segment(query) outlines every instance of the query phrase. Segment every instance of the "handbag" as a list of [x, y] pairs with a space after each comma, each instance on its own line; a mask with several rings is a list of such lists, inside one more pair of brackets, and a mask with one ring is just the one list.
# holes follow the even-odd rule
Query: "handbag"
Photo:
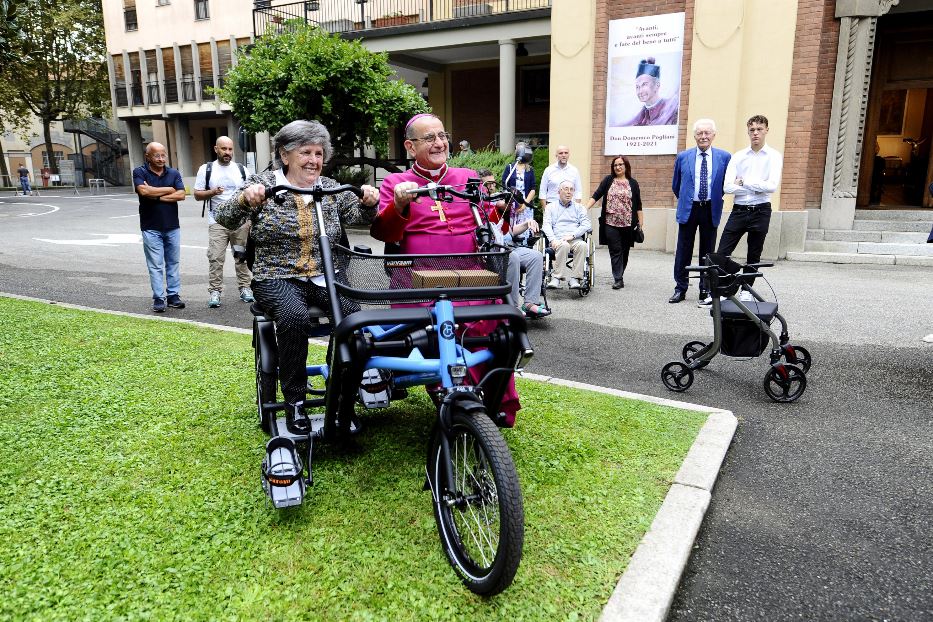
[[639, 244], [644, 243], [645, 238], [644, 233], [640, 226], [641, 225], [635, 225], [633, 229], [633, 238], [635, 242]]

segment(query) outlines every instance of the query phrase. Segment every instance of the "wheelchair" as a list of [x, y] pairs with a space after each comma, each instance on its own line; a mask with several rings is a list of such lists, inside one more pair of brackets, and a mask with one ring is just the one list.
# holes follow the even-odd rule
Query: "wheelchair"
[[[584, 261], [583, 276], [580, 287], [576, 290], [580, 297], [584, 297], [588, 295], [595, 285], [595, 242], [592, 232], [585, 234], [583, 239], [587, 247], [587, 256]], [[542, 233], [541, 243], [545, 261], [543, 287], [547, 290], [547, 283], [551, 280], [554, 270], [554, 263], [556, 259], [556, 252], [551, 246], [547, 236]], [[570, 272], [573, 259], [573, 250], [568, 255], [565, 274]]]
[[[677, 361], [666, 364], [661, 371], [662, 382], [670, 391], [685, 392], [694, 382], [694, 371], [706, 367], [718, 353], [737, 358], [752, 358], [760, 356], [771, 344], [770, 366], [764, 377], [763, 386], [766, 395], [775, 402], [794, 402], [802, 396], [807, 386], [806, 374], [811, 368], [812, 358], [808, 350], [802, 346], [790, 343], [787, 321], [778, 311], [778, 303], [767, 301], [750, 286], [754, 278], [761, 276], [760, 268], [774, 266], [773, 262], [742, 265], [725, 256], [712, 253], [707, 255], [703, 266], [687, 266], [686, 270], [706, 279], [712, 297], [713, 341], [709, 344], [699, 341], [691, 341], [684, 346], [682, 352], [683, 362]], [[776, 318], [781, 325], [780, 336], [769, 327]], [[751, 300], [742, 301], [737, 295], [740, 290], [750, 295]]]
[[[434, 516], [444, 554], [463, 583], [475, 594], [498, 594], [512, 583], [521, 559], [524, 534], [523, 501], [514, 462], [499, 428], [507, 423], [499, 408], [513, 373], [524, 368], [533, 355], [524, 315], [512, 304], [507, 274], [508, 251], [490, 250], [489, 228], [476, 228], [480, 252], [455, 255], [375, 255], [366, 247], [332, 246], [324, 229], [321, 202], [323, 196], [346, 191], [362, 194], [356, 187], [344, 185], [333, 189], [277, 186], [266, 191], [278, 202], [285, 191], [312, 195], [318, 225], [324, 282], [329, 294], [331, 323], [323, 309], [314, 309], [310, 337], [330, 335], [326, 363], [307, 366], [309, 389], [305, 407], [311, 425], [308, 433], [296, 434], [286, 426], [285, 403], [277, 402], [278, 356], [274, 323], [257, 304], [252, 306], [258, 419], [269, 437], [262, 465], [262, 487], [276, 509], [300, 505], [313, 483], [314, 448], [318, 443], [340, 441], [361, 430], [355, 407], [381, 408], [406, 395], [408, 386], [431, 385], [438, 416], [428, 445], [425, 488], [431, 495]], [[413, 195], [429, 194], [451, 202], [453, 195], [468, 200], [478, 221], [481, 195], [478, 179], [463, 190], [445, 185], [411, 191]], [[468, 335], [464, 327], [486, 320], [497, 320], [497, 327], [483, 335]], [[357, 301], [362, 309], [343, 317], [337, 295]], [[460, 300], [474, 304], [454, 306]]]
[[[547, 315], [542, 315], [526, 314], [527, 319], [536, 320], [543, 319], [550, 316], [553, 310], [550, 305], [547, 295], [548, 290], [546, 286], [547, 278], [546, 272], [547, 262], [543, 240], [543, 234], [533, 236], [528, 247], [542, 254], [542, 277], [540, 285], [540, 301], [539, 305], [547, 310]], [[525, 300], [528, 285], [526, 272], [523, 268], [520, 272], [519, 295]]]

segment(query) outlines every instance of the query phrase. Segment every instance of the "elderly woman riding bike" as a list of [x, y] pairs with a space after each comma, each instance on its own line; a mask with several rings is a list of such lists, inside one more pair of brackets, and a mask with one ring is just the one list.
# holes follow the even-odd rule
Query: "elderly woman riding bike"
[[[281, 204], [269, 200], [267, 189], [281, 184], [307, 189], [319, 184], [326, 188], [339, 185], [336, 181], [321, 175], [323, 167], [333, 154], [328, 130], [317, 121], [296, 120], [283, 127], [273, 138], [275, 169], [248, 178], [243, 188], [215, 211], [216, 222], [234, 230], [251, 219], [250, 241], [255, 249], [252, 289], [257, 302], [275, 322], [279, 353], [279, 370], [282, 393], [287, 404], [286, 423], [290, 431], [300, 434], [309, 432], [309, 421], [304, 411], [307, 383], [308, 334], [311, 327], [310, 307], [318, 307], [330, 314], [329, 298], [323, 281], [319, 235], [312, 205], [299, 194], [289, 192]], [[326, 232], [331, 240], [341, 240], [344, 223], [370, 223], [379, 200], [375, 187], [362, 185], [363, 200], [348, 192], [324, 197], [322, 203]], [[340, 307], [345, 316], [360, 309], [356, 302], [340, 299]]]

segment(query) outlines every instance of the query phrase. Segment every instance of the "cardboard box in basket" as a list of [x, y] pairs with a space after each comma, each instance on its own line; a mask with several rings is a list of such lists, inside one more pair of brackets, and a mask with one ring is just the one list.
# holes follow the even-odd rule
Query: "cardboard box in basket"
[[455, 271], [459, 278], [459, 286], [464, 287], [489, 286], [495, 286], [500, 284], [498, 274], [489, 270], [481, 269], [459, 269]]
[[419, 288], [455, 287], [458, 285], [459, 279], [457, 272], [452, 270], [439, 270], [421, 269], [412, 271], [412, 288]]

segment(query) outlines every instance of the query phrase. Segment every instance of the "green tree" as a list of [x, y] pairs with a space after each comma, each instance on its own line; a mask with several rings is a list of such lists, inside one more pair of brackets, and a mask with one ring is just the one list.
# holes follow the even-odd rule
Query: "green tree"
[[236, 66], [226, 75], [224, 85], [218, 92], [245, 128], [250, 132], [275, 131], [295, 119], [316, 119], [329, 129], [336, 152], [345, 156], [362, 146], [373, 146], [381, 158], [387, 153], [389, 127], [402, 125], [413, 114], [430, 111], [425, 101], [413, 87], [401, 81], [391, 79], [393, 72], [388, 63], [386, 54], [369, 52], [358, 41], [347, 41], [314, 26], [297, 25], [282, 34], [262, 36], [247, 54], [239, 56]]
[[[12, 84], [5, 80], [0, 80], [0, 134], [12, 131], [24, 131], [28, 124], [28, 113], [25, 108], [15, 95]], [[11, 174], [7, 166], [4, 151], [0, 142], [0, 184], [5, 179], [9, 179]]]
[[109, 89], [105, 59], [106, 55], [101, 4], [100, 0], [12, 0], [19, 19], [18, 30], [11, 42], [12, 59], [0, 67], [0, 78], [11, 84], [14, 96], [22, 106], [41, 120], [52, 173], [58, 173], [51, 137], [50, 123], [66, 119], [75, 119], [106, 112], [109, 107]]

